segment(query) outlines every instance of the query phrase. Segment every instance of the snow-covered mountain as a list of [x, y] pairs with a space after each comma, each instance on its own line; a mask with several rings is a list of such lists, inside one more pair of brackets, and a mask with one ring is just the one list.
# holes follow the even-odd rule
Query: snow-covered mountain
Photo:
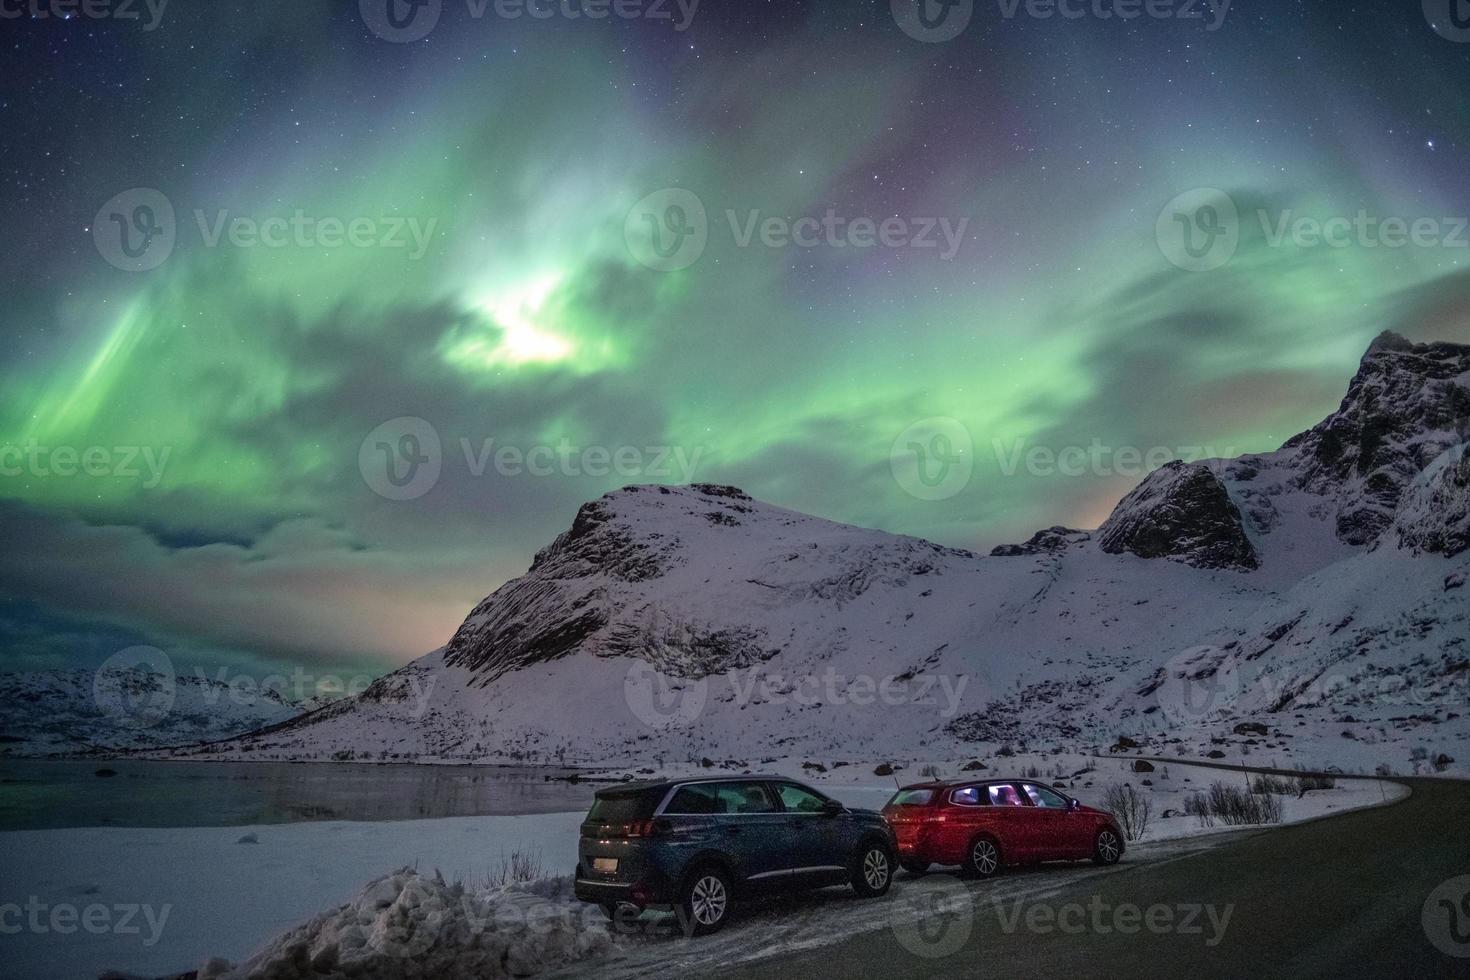
[[223, 739], [295, 717], [303, 710], [266, 687], [246, 693], [214, 678], [159, 672], [140, 664], [124, 667], [106, 666], [97, 671], [77, 669], [0, 674], [0, 756], [29, 756], [145, 749]]
[[1461, 713], [1470, 689], [1470, 591], [1462, 587], [1470, 554], [1470, 346], [1409, 343], [1388, 333], [1370, 347], [1337, 412], [1273, 453], [1196, 464], [1172, 463], [1147, 476], [1095, 533], [1057, 527], [983, 557], [908, 537], [843, 525], [761, 503], [730, 486], [629, 487], [582, 506], [570, 528], [537, 555], [529, 571], [480, 602], [446, 646], [379, 680], [364, 695], [210, 750], [247, 757], [429, 758], [655, 762], [804, 755], [829, 759], [882, 757], [974, 742], [1106, 745], [1120, 736], [1192, 740], [1196, 747], [1235, 739], [1328, 759], [1344, 746], [1454, 743], [1470, 734]]

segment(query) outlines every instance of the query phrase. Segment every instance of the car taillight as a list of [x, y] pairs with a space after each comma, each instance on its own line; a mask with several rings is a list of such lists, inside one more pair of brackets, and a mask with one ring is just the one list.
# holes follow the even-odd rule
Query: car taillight
[[667, 829], [665, 822], [658, 820], [644, 820], [627, 824], [625, 835], [630, 838], [645, 838], [656, 837]]

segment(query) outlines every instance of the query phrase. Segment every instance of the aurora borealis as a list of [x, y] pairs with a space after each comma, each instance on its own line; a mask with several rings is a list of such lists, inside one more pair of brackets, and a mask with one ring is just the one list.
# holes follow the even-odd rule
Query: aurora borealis
[[[959, 37], [928, 44], [901, 31], [887, 3], [708, 0], [669, 17], [510, 17], [452, 0], [424, 38], [403, 44], [375, 35], [356, 4], [172, 1], [151, 21], [34, 14], [0, 19], [0, 216], [9, 246], [0, 257], [0, 465], [0, 639], [8, 669], [94, 665], [129, 643], [156, 644], [187, 664], [381, 671], [442, 644], [476, 601], [524, 568], [585, 501], [630, 482], [719, 481], [791, 509], [979, 549], [1050, 524], [1094, 527], [1139, 476], [1113, 452], [1075, 477], [1012, 464], [1017, 452], [1095, 447], [1229, 454], [1270, 449], [1332, 411], [1370, 338], [1389, 327], [1415, 340], [1470, 338], [1470, 235], [1452, 227], [1470, 208], [1470, 45], [1436, 32], [1418, 4], [1236, 0], [1223, 19], [1004, 16], [1011, 4], [979, 3]], [[1161, 208], [1193, 188], [1222, 188], [1240, 210], [1239, 244], [1228, 264], [1198, 273], [1177, 267], [1157, 237]], [[931, 419], [955, 420], [973, 441], [963, 488], [929, 495], [895, 479], [894, 451], [906, 430], [937, 451]], [[368, 474], [382, 425], [422, 418], [439, 442], [433, 486], [414, 496], [376, 485]], [[1437, 243], [1319, 245], [1271, 237], [1282, 220], [1350, 218], [1362, 213], [1440, 226]], [[640, 244], [640, 201], [658, 201], [648, 235], [665, 232], [671, 190], [691, 193], [705, 212], [697, 260], [660, 269]], [[97, 242], [145, 227], [135, 189], [157, 191], [172, 209], [171, 248], [155, 268], [129, 272]], [[390, 425], [381, 444], [424, 453], [422, 434]]]

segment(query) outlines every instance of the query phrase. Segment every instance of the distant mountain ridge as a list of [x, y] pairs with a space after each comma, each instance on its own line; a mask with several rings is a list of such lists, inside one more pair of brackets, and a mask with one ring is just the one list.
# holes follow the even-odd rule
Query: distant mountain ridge
[[[1212, 739], [1242, 719], [1264, 719], [1328, 751], [1342, 726], [1372, 725], [1364, 737], [1392, 742], [1429, 732], [1466, 736], [1460, 712], [1470, 671], [1470, 593], [1454, 584], [1466, 569], [1470, 473], [1464, 450], [1470, 415], [1470, 346], [1410, 343], [1385, 333], [1367, 351], [1337, 412], [1272, 453], [1162, 467], [1143, 479], [1096, 532], [1055, 527], [984, 557], [909, 537], [843, 525], [761, 503], [732, 486], [628, 487], [582, 506], [570, 528], [537, 555], [529, 571], [480, 602], [446, 646], [377, 681], [365, 694], [213, 750], [248, 757], [368, 757], [606, 761], [675, 753], [712, 755], [876, 753], [1008, 739], [1103, 740], [1125, 730]], [[942, 678], [964, 691], [953, 706], [799, 697], [810, 679], [835, 676], [848, 682]]]
[[247, 691], [210, 677], [164, 674], [141, 666], [105, 667], [98, 670], [74, 669], [0, 674], [0, 755], [36, 755], [115, 752], [184, 745], [227, 738], [298, 716], [303, 710], [267, 687]]

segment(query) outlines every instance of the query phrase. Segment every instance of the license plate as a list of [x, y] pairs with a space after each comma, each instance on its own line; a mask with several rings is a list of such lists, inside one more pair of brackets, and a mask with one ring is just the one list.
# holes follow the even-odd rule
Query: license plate
[[611, 874], [616, 872], [618, 868], [618, 859], [614, 858], [594, 858], [593, 863], [593, 870], [598, 872]]

